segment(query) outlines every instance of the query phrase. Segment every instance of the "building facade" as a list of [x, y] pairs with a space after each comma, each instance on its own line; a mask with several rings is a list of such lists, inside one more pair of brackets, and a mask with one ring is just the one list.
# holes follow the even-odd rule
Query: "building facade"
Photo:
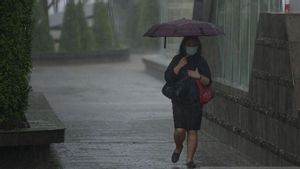
[[210, 20], [220, 27], [222, 27], [225, 33], [225, 36], [219, 36], [217, 42], [218, 42], [220, 58], [220, 69], [214, 74], [217, 80], [228, 85], [247, 91], [248, 89], [249, 79], [254, 49], [254, 43], [256, 36], [256, 29], [259, 18], [259, 14], [262, 12], [281, 12], [282, 10], [281, 1], [259, 0], [212, 0], [210, 6], [211, 4]]
[[203, 54], [207, 60], [213, 73], [213, 86], [216, 92], [215, 98], [209, 104], [205, 105], [203, 124], [202, 129], [257, 160], [263, 165], [272, 166], [287, 166], [300, 165], [300, 148], [299, 144], [300, 136], [300, 99], [299, 74], [300, 34], [299, 29], [300, 14], [296, 14], [284, 13], [282, 0], [198, 0], [204, 3], [204, 7], [210, 9], [205, 15], [204, 19], [214, 23], [224, 29], [225, 35], [213, 38], [202, 38]]

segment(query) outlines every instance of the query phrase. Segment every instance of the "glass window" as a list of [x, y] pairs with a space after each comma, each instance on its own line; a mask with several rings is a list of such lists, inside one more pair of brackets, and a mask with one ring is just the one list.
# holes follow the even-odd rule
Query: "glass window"
[[212, 9], [214, 16], [212, 16], [212, 22], [224, 29], [226, 35], [218, 38], [218, 40], [220, 51], [220, 58], [222, 65], [221, 72], [218, 73], [218, 77], [215, 79], [221, 79], [221, 82], [228, 84], [231, 86], [239, 88], [245, 90], [247, 90], [249, 82], [249, 77], [251, 69], [251, 65], [254, 51], [255, 40], [256, 34], [256, 29], [259, 17], [260, 12], [270, 11], [275, 12], [281, 11], [282, 5], [281, 0], [213, 0], [213, 7]]

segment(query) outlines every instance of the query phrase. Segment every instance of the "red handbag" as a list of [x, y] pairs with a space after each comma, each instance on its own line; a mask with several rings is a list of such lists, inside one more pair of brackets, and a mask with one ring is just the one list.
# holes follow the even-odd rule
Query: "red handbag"
[[202, 84], [200, 80], [195, 80], [196, 84], [198, 88], [199, 93], [200, 101], [201, 104], [205, 104], [209, 102], [212, 98], [213, 100], [214, 94], [214, 93], [213, 89], [209, 86], [207, 87], [202, 85]]

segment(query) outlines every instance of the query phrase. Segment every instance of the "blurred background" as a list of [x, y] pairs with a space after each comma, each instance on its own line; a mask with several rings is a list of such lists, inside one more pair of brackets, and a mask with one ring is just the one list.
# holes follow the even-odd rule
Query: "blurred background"
[[105, 49], [111, 49], [130, 48], [130, 51], [135, 52], [153, 53], [163, 52], [167, 54], [173, 55], [178, 45], [178, 38], [172, 38], [168, 39], [168, 43], [167, 50], [162, 50], [162, 39], [157, 38], [153, 39], [143, 37], [144, 32], [154, 24], [185, 17], [191, 19], [193, 11], [193, 0], [180, 1], [168, 0], [163, 1], [153, 0], [88, 0], [83, 1], [53, 0], [37, 0], [34, 9], [34, 13], [35, 27], [33, 33], [32, 52], [55, 52], [78, 51], [97, 51]]
[[[300, 137], [299, 80], [300, 74], [297, 68], [300, 61], [295, 56], [300, 53], [298, 47], [300, 34], [298, 30], [300, 18], [297, 14], [300, 10], [300, 0], [34, 0], [33, 15], [33, 26], [31, 46], [32, 67], [30, 77], [23, 80], [30, 83], [30, 91], [29, 110], [33, 107], [36, 114], [48, 118], [42, 113], [53, 113], [64, 124], [63, 133], [59, 141], [40, 147], [8, 147], [0, 148], [0, 168], [52, 168], [56, 169], [65, 168], [104, 168], [170, 168], [174, 169], [185, 168], [184, 157], [176, 164], [170, 163], [170, 156], [174, 147], [172, 109], [171, 101], [161, 94], [161, 89], [164, 84], [163, 74], [172, 57], [177, 54], [181, 38], [167, 38], [167, 45], [164, 49], [163, 38], [151, 38], [142, 35], [154, 24], [182, 18], [193, 19], [211, 22], [223, 29], [226, 36], [212, 37], [201, 37], [203, 55], [211, 68], [216, 96], [204, 109], [202, 129], [199, 133], [199, 147], [195, 156], [195, 162], [200, 166], [234, 167], [239, 166], [285, 166], [300, 166]], [[8, 42], [6, 48], [13, 52], [4, 54], [3, 58], [17, 57], [10, 59], [11, 70], [24, 71], [15, 67], [17, 61], [25, 58], [22, 54], [25, 50], [14, 51]], [[19, 46], [30, 44], [22, 36], [15, 34], [19, 36], [13, 43]], [[33, 124], [51, 127], [47, 120], [37, 119]], [[15, 80], [5, 84], [9, 92], [17, 89], [11, 87]], [[15, 6], [7, 2], [7, 11], [11, 11]], [[30, 58], [26, 65], [22, 62], [17, 65], [31, 67]], [[6, 38], [5, 42], [13, 36], [9, 29]], [[256, 43], [259, 27], [262, 38]], [[30, 135], [29, 140], [44, 140]], [[264, 21], [258, 23], [262, 13]], [[15, 77], [25, 77], [17, 72]], [[23, 2], [18, 2], [19, 6], [23, 9]], [[6, 17], [2, 17], [2, 23], [6, 22]], [[44, 97], [33, 97], [35, 93]], [[4, 66], [9, 65], [2, 58]], [[11, 12], [10, 17], [18, 14]], [[287, 44], [295, 45], [291, 49]], [[1, 138], [6, 138], [5, 131]], [[12, 75], [8, 71], [7, 78]], [[10, 27], [13, 22], [7, 22]]]

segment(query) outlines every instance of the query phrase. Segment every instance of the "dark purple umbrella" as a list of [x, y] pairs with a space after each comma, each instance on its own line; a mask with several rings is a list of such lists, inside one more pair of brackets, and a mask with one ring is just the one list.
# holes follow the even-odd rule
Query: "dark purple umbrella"
[[166, 45], [166, 37], [175, 37], [196, 36], [212, 36], [221, 35], [225, 33], [218, 27], [211, 23], [207, 22], [200, 21], [187, 19], [183, 18], [183, 19], [176, 20], [168, 22], [157, 24], [151, 27], [144, 35], [144, 36], [149, 37], [165, 37], [165, 41], [164, 48]]

